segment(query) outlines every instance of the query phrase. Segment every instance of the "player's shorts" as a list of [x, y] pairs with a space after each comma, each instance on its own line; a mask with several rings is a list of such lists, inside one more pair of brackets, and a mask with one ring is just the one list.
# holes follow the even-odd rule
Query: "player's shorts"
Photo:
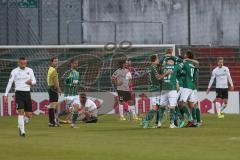
[[228, 88], [216, 88], [216, 98], [227, 99], [228, 99]]
[[189, 101], [195, 104], [198, 102], [198, 95], [197, 90], [193, 90], [191, 96], [190, 94], [190, 98]]
[[74, 101], [79, 99], [79, 96], [77, 95], [73, 96], [68, 96], [64, 97], [65, 102], [68, 107], [72, 107], [70, 106], [72, 105]]
[[15, 99], [16, 107], [17, 111], [19, 109], [24, 109], [25, 112], [32, 112], [32, 105], [30, 91], [16, 91], [15, 94]]
[[197, 103], [198, 101], [198, 99], [197, 90], [193, 90], [188, 88], [183, 88], [182, 91], [180, 99], [180, 101], [182, 101], [186, 103], [187, 102]]
[[183, 88], [182, 91], [180, 98], [180, 101], [185, 102], [186, 104], [186, 102], [190, 101], [191, 93], [192, 95], [193, 90], [188, 88]]
[[59, 98], [57, 91], [56, 92], [53, 88], [49, 87], [48, 90], [49, 97], [49, 101], [50, 103], [53, 102], [58, 102], [58, 98]]
[[180, 87], [179, 91], [178, 92], [178, 98], [176, 99], [180, 100], [181, 95], [183, 91], [183, 87]]
[[132, 99], [132, 97], [130, 96], [132, 96], [130, 91], [127, 91], [117, 90], [118, 95], [119, 99], [120, 102], [124, 102], [122, 101], [126, 102]]
[[161, 92], [160, 103], [161, 106], [169, 106], [169, 108], [173, 108], [173, 107], [177, 106], [177, 102], [178, 94], [176, 90], [172, 90], [170, 91], [163, 91]]
[[150, 98], [152, 106], [153, 105], [160, 105], [160, 92], [151, 92], [151, 98]]

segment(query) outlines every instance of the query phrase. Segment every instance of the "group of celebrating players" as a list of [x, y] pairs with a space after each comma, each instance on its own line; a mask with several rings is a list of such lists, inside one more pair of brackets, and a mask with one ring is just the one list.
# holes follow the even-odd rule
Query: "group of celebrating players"
[[[161, 57], [158, 57], [158, 55], [152, 55], [150, 58], [151, 65], [150, 70], [150, 75], [151, 91], [152, 95], [151, 98], [152, 108], [146, 115], [142, 120], [143, 128], [148, 128], [150, 123], [154, 116], [156, 117], [154, 128], [159, 128], [162, 126], [162, 122], [163, 116], [166, 110], [169, 111], [170, 116], [170, 128], [184, 127], [185, 121], [184, 114], [187, 114], [188, 122], [187, 127], [194, 126], [200, 126], [201, 122], [200, 115], [200, 111], [198, 107], [197, 88], [197, 83], [199, 70], [198, 68], [199, 62], [195, 60], [192, 52], [188, 50], [183, 57], [172, 56], [172, 49], [167, 49], [165, 54]], [[130, 103], [132, 98], [132, 90], [128, 87], [131, 86], [132, 80], [131, 72], [128, 69], [128, 65], [126, 60], [122, 60], [119, 64], [120, 68], [116, 71], [114, 73], [112, 77], [112, 82], [116, 85], [120, 104], [119, 105], [119, 112], [121, 121], [126, 119], [123, 115], [123, 102], [128, 102], [129, 106], [129, 110], [132, 114], [134, 119], [138, 120], [137, 113], [136, 115], [135, 107]], [[178, 125], [178, 119], [180, 119], [180, 123]]]
[[[166, 51], [164, 55], [160, 57], [157, 54], [150, 57], [151, 66], [149, 70], [151, 87], [151, 97], [152, 109], [142, 118], [141, 125], [145, 128], [151, 127], [150, 123], [156, 116], [153, 128], [160, 128], [162, 125], [163, 116], [169, 113], [170, 124], [169, 128], [198, 127], [202, 124], [200, 111], [198, 103], [198, 95], [197, 91], [199, 72], [199, 62], [194, 57], [193, 52], [188, 50], [183, 56], [173, 56], [173, 50], [169, 48]], [[119, 110], [120, 120], [127, 120], [124, 116], [123, 103], [127, 103], [129, 112], [133, 114], [133, 119], [138, 120], [135, 107], [132, 98], [133, 98], [132, 93], [133, 91], [131, 87], [133, 82], [132, 72], [129, 68], [128, 61], [122, 59], [119, 63], [119, 69], [115, 71], [111, 78], [114, 85], [116, 86], [119, 99]], [[216, 103], [218, 115], [219, 118], [224, 118], [223, 111], [226, 108], [228, 100], [228, 82], [230, 83], [232, 91], [234, 89], [233, 84], [228, 67], [223, 66], [223, 58], [219, 57], [217, 60], [219, 65], [213, 70], [207, 91], [208, 95], [212, 84], [216, 78]], [[188, 122], [185, 125], [186, 117]], [[221, 104], [222, 99], [224, 102]]]
[[[150, 111], [142, 118], [141, 125], [145, 128], [151, 127], [150, 122], [154, 121], [154, 128], [161, 128], [163, 117], [169, 112], [170, 128], [197, 127], [201, 126], [200, 110], [198, 106], [197, 86], [199, 71], [199, 62], [194, 58], [194, 54], [190, 51], [186, 51], [183, 56], [173, 56], [171, 48], [168, 48], [163, 56], [151, 55], [150, 60], [151, 65], [149, 69], [149, 76], [151, 87], [151, 102], [152, 106]], [[75, 59], [70, 59], [70, 69], [61, 77], [64, 84], [64, 98], [68, 114], [65, 123], [70, 123], [72, 128], [76, 128], [76, 122], [78, 118], [87, 123], [96, 123], [98, 112], [96, 104], [84, 93], [79, 93], [80, 79], [80, 74], [77, 70], [79, 62]], [[6, 90], [4, 98], [6, 104], [8, 100], [7, 96], [13, 83], [15, 84], [15, 98], [16, 108], [18, 112], [18, 127], [20, 136], [25, 137], [25, 125], [32, 116], [32, 107], [30, 91], [32, 85], [37, 83], [32, 69], [27, 66], [27, 60], [23, 57], [19, 57], [19, 67], [12, 70]], [[125, 120], [123, 106], [124, 102], [128, 104], [128, 109], [134, 120], [140, 120], [136, 111], [136, 107], [134, 103], [133, 88], [134, 69], [130, 69], [129, 60], [124, 59], [119, 61], [119, 68], [111, 75], [111, 80], [117, 90], [119, 101], [119, 110], [120, 120]], [[216, 105], [219, 118], [224, 118], [223, 111], [227, 106], [228, 94], [228, 82], [230, 83], [232, 91], [234, 89], [233, 84], [228, 67], [223, 66], [223, 59], [221, 56], [218, 60], [218, 66], [213, 70], [211, 79], [207, 91], [208, 94], [215, 78], [216, 78]], [[49, 98], [48, 114], [49, 116], [49, 127], [61, 127], [58, 118], [58, 99], [62, 92], [60, 88], [57, 69], [58, 65], [58, 57], [53, 57], [50, 61], [50, 65], [47, 78]], [[221, 104], [221, 99], [224, 102]], [[187, 118], [187, 125], [185, 123]]]

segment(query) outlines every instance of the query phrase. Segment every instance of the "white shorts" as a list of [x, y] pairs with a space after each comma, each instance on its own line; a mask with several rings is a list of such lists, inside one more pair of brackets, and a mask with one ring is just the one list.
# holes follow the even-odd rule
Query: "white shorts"
[[79, 96], [77, 95], [75, 96], [70, 96], [64, 97], [64, 99], [66, 103], [67, 106], [70, 107], [72, 106], [73, 102], [79, 98]]
[[176, 90], [171, 90], [173, 91], [163, 91], [161, 92], [160, 103], [161, 106], [169, 106], [169, 108], [174, 108], [177, 104], [177, 102], [178, 94]]
[[182, 93], [180, 99], [180, 101], [182, 101], [186, 103], [186, 102], [190, 102], [197, 103], [198, 101], [197, 90], [193, 90], [188, 88], [183, 88]]
[[154, 105], [160, 105], [160, 92], [152, 92], [151, 94], [150, 101], [151, 99], [151, 104]]
[[190, 100], [189, 101], [194, 103], [195, 105], [198, 101], [198, 97], [197, 90], [193, 90], [192, 94], [190, 96]]

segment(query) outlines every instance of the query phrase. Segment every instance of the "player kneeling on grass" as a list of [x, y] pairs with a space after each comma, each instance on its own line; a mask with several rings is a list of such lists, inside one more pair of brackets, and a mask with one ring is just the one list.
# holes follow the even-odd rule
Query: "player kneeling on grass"
[[79, 115], [81, 115], [81, 119], [83, 122], [90, 123], [96, 123], [98, 119], [97, 118], [98, 112], [96, 104], [91, 100], [88, 98], [87, 97], [85, 93], [81, 93], [79, 96], [79, 99], [75, 99], [71, 108], [72, 114], [72, 122], [71, 126], [72, 128], [76, 128], [76, 126], [75, 125]]

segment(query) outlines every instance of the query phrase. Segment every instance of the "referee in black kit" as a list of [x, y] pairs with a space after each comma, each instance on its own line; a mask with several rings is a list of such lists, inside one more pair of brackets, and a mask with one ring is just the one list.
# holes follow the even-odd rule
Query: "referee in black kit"
[[4, 99], [4, 101], [6, 104], [8, 99], [7, 96], [12, 86], [12, 85], [14, 81], [15, 87], [15, 96], [16, 108], [18, 112], [18, 127], [20, 136], [25, 137], [26, 132], [25, 131], [25, 122], [29, 120], [32, 116], [32, 107], [30, 91], [32, 85], [36, 84], [36, 80], [32, 69], [28, 67], [27, 66], [27, 61], [24, 57], [20, 57], [18, 62], [19, 66], [11, 71], [9, 81], [7, 85], [5, 94]]

